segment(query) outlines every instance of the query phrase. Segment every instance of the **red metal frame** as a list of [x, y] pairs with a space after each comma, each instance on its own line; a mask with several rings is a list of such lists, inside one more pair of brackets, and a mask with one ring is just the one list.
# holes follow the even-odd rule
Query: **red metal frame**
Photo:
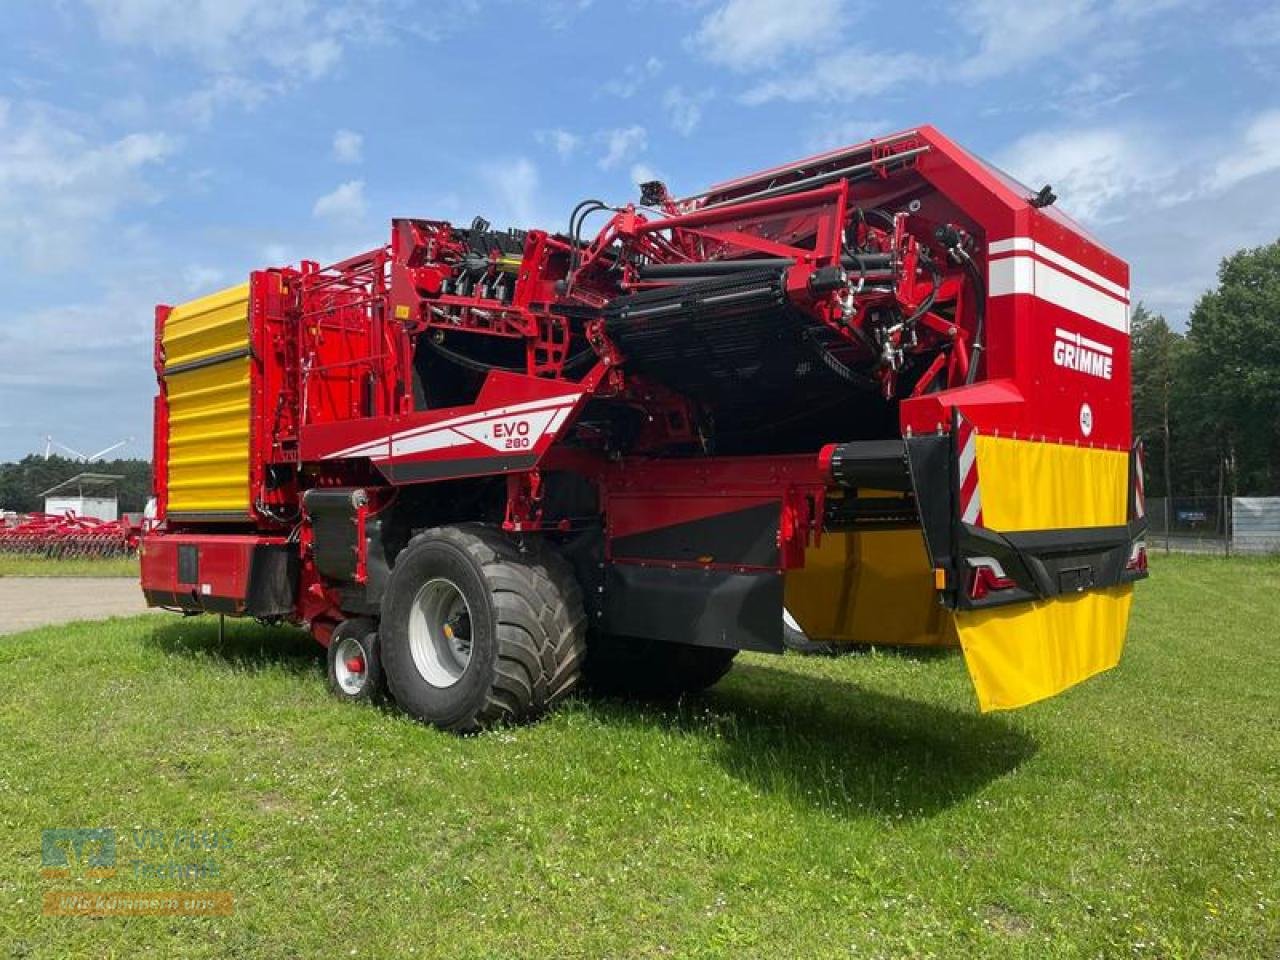
[[[300, 497], [309, 488], [358, 486], [381, 491], [416, 483], [486, 477], [505, 477], [504, 526], [514, 532], [568, 530], [573, 520], [544, 520], [545, 473], [564, 469], [586, 476], [598, 491], [609, 561], [618, 533], [767, 500], [780, 504], [779, 569], [796, 567], [820, 531], [828, 480], [820, 454], [739, 458], [687, 456], [701, 441], [696, 406], [688, 398], [627, 371], [625, 354], [609, 337], [600, 309], [618, 297], [679, 282], [645, 275], [651, 268], [763, 258], [781, 265], [789, 305], [831, 332], [842, 364], [864, 371], [897, 406], [901, 436], [949, 432], [956, 409], [981, 432], [1129, 450], [1128, 267], [1055, 210], [1034, 208], [1025, 190], [927, 126], [727, 182], [658, 210], [630, 205], [617, 209], [589, 243], [535, 229], [521, 235], [518, 257], [507, 240], [481, 254], [475, 237], [441, 220], [394, 220], [389, 244], [335, 264], [255, 273], [250, 319], [255, 335], [251, 479], [257, 514], [252, 534], [289, 535], [302, 556], [298, 616], [325, 636], [342, 615], [340, 594], [309, 561], [314, 532], [300, 510]], [[523, 344], [523, 365], [481, 366], [468, 401], [426, 410], [414, 405], [415, 356], [462, 341], [489, 346]], [[592, 403], [640, 410], [646, 423], [625, 451], [581, 418]], [[1068, 334], [1109, 352], [1111, 377], [1091, 377], [1055, 361], [1055, 343]], [[161, 517], [165, 514], [166, 409], [162, 395], [156, 406], [156, 475]], [[850, 250], [886, 265], [869, 270], [848, 259]], [[926, 371], [910, 385], [900, 378], [909, 361]], [[369, 573], [363, 554], [354, 579], [363, 584]], [[157, 345], [169, 311], [157, 308]], [[370, 512], [360, 511], [361, 543]]]

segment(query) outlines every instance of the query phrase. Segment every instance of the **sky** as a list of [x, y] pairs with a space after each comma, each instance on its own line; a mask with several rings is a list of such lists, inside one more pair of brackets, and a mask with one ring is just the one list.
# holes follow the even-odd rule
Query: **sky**
[[1035, 4], [994, 0], [892, 4], [839, 0], [316, 0], [8, 0], [0, 50], [0, 461], [44, 450], [46, 437], [88, 453], [129, 437], [123, 454], [150, 456], [154, 304], [175, 303], [245, 280], [249, 270], [309, 259], [330, 262], [386, 243], [394, 215], [562, 229], [573, 204], [588, 195], [617, 203], [636, 198], [635, 182], [660, 177], [676, 195], [836, 145], [927, 123], [1031, 185], [1052, 184], [1062, 207], [1132, 265], [1133, 295], [1181, 327], [1225, 254], [1280, 238], [1280, 4], [1179, 0], [1068, 0]]

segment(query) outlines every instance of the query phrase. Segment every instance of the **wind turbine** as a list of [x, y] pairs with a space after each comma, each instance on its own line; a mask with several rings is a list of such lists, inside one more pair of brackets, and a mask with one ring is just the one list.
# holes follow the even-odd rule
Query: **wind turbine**
[[46, 435], [46, 447], [44, 456], [47, 461], [50, 457], [55, 446], [72, 455], [73, 459], [86, 463], [92, 462], [101, 459], [107, 454], [132, 442], [134, 438], [128, 437], [96, 452], [91, 454], [86, 454], [56, 440], [50, 435]]

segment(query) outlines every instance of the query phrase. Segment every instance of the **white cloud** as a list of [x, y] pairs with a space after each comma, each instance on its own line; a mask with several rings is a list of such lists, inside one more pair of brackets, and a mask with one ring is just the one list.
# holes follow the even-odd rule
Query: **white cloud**
[[307, 0], [274, 0], [270, 4], [251, 0], [188, 0], [177, 5], [166, 0], [86, 0], [105, 38], [122, 45], [148, 47], [158, 54], [190, 56], [206, 68], [226, 73], [247, 62], [261, 60], [287, 73], [310, 79], [324, 75], [339, 61], [342, 51], [340, 25], [345, 22], [339, 8], [328, 10]]
[[155, 275], [129, 276], [129, 284], [98, 291], [85, 300], [59, 300], [50, 305], [10, 314], [4, 321], [12, 333], [4, 342], [6, 364], [0, 371], [0, 410], [26, 412], [14, 429], [0, 431], [0, 458], [16, 458], [41, 447], [46, 433], [79, 449], [97, 449], [128, 435], [138, 438], [130, 453], [145, 455], [149, 452], [151, 398], [155, 387], [152, 359], [154, 304], [166, 297]]
[[599, 136], [605, 145], [605, 151], [598, 162], [601, 169], [612, 169], [644, 151], [647, 145], [647, 132], [643, 126], [633, 125], [625, 128], [618, 128], [602, 132]]
[[1046, 98], [1044, 104], [1078, 115], [1096, 114], [1134, 95], [1134, 90], [1118, 87], [1118, 80], [1154, 42], [1151, 21], [1164, 11], [1196, 0], [1066, 0], [1031, 5], [1019, 0], [953, 0], [949, 9], [961, 40], [943, 55], [929, 56], [883, 43], [871, 47], [849, 24], [851, 13], [843, 0], [723, 0], [705, 18], [689, 45], [713, 62], [757, 77], [739, 98], [744, 104], [757, 105], [775, 101], [847, 101], [892, 90], [908, 83], [915, 87], [985, 81], [1055, 58], [1084, 79], [1059, 85], [1059, 98]]
[[663, 70], [663, 62], [655, 56], [650, 56], [644, 62], [628, 65], [620, 76], [605, 83], [602, 88], [606, 93], [626, 99], [633, 96], [650, 80], [658, 76]]
[[561, 159], [567, 159], [575, 153], [581, 144], [582, 138], [578, 135], [569, 131], [558, 129], [542, 130], [534, 134], [538, 143], [552, 147]]
[[1273, 7], [1249, 16], [1234, 18], [1227, 30], [1226, 36], [1231, 43], [1246, 47], [1280, 46], [1280, 7]]
[[911, 53], [882, 53], [852, 49], [818, 57], [809, 68], [796, 74], [780, 76], [763, 81], [748, 89], [740, 98], [747, 105], [757, 105], [777, 100], [800, 101], [839, 100], [866, 97], [888, 90], [905, 81], [923, 83], [932, 78], [937, 64]]
[[332, 148], [334, 157], [338, 162], [353, 164], [361, 162], [363, 155], [363, 137], [360, 133], [346, 129], [339, 129], [334, 135]]
[[480, 212], [498, 226], [507, 225], [524, 228], [539, 226], [551, 222], [540, 208], [542, 195], [539, 172], [535, 164], [525, 156], [483, 164], [480, 169], [482, 193], [493, 206]]
[[313, 215], [317, 218], [349, 223], [362, 219], [368, 210], [364, 194], [364, 180], [357, 179], [345, 182], [330, 192], [317, 199], [313, 207]]
[[15, 112], [6, 100], [4, 106], [0, 113], [0, 255], [15, 256], [34, 269], [51, 270], [69, 267], [82, 246], [93, 241], [97, 231], [130, 205], [154, 201], [159, 194], [145, 179], [145, 172], [176, 152], [178, 142], [161, 132], [135, 132], [114, 140], [98, 141], [87, 135], [71, 113], [54, 114], [44, 107], [25, 105]]
[[630, 179], [633, 184], [637, 185], [652, 181], [664, 179], [658, 171], [646, 164], [641, 162], [632, 165], [630, 172]]
[[958, 24], [978, 40], [978, 51], [961, 65], [961, 72], [970, 79], [996, 76], [1060, 51], [1093, 32], [1100, 23], [1096, 0], [1056, 0], [1050, 3], [1025, 3], [1018, 0], [968, 0], [957, 13]]
[[672, 128], [678, 133], [684, 136], [691, 135], [701, 122], [703, 104], [714, 95], [708, 90], [698, 94], [687, 94], [680, 85], [667, 88], [663, 98], [663, 104]]
[[[535, 0], [534, 6], [548, 25], [557, 30], [563, 29], [569, 26], [578, 14], [583, 12], [593, 5], [594, 0]], [[464, 7], [473, 5], [470, 3], [462, 3]]]
[[818, 118], [813, 130], [806, 142], [809, 149], [820, 151], [857, 144], [871, 138], [880, 136], [891, 131], [893, 125], [887, 121], [878, 119], [852, 118], [835, 118], [829, 116]]
[[373, 0], [190, 0], [175, 4], [167, 0], [84, 0], [105, 40], [120, 47], [146, 51], [177, 64], [191, 89], [174, 97], [175, 105], [197, 123], [207, 125], [216, 110], [231, 105], [251, 110], [267, 99], [331, 74], [350, 46], [391, 41], [403, 33], [433, 41], [472, 14], [467, 3], [459, 3], [447, 10], [433, 11], [431, 30], [404, 21], [405, 10]]
[[234, 74], [221, 74], [178, 100], [177, 107], [180, 114], [202, 127], [207, 127], [212, 121], [215, 114], [224, 107], [235, 105], [251, 112], [282, 88], [277, 85], [259, 83]]
[[1242, 145], [1224, 152], [1215, 165], [1208, 181], [1208, 188], [1217, 190], [1226, 189], [1246, 179], [1280, 168], [1280, 108], [1263, 112], [1252, 121], [1245, 130]]
[[838, 40], [844, 4], [842, 0], [726, 0], [704, 18], [693, 40], [693, 45], [711, 61], [740, 71], [752, 71], [776, 58], [796, 52], [820, 49]]
[[1212, 286], [1219, 261], [1237, 249], [1276, 241], [1280, 219], [1280, 109], [1258, 113], [1235, 138], [1210, 134], [1198, 139], [1184, 134], [1121, 126], [1059, 128], [1033, 133], [1021, 139], [995, 158], [1000, 166], [1034, 188], [1050, 181], [1064, 213], [1086, 222], [1108, 248], [1131, 263], [1133, 297], [1164, 313], [1176, 325], [1182, 325], [1197, 296]]
[[226, 274], [222, 269], [203, 265], [193, 264], [183, 269], [183, 279], [187, 291], [196, 295], [212, 290], [224, 282]]
[[997, 157], [996, 164], [1035, 190], [1045, 183], [1051, 183], [1062, 210], [1082, 221], [1103, 222], [1117, 218], [1117, 204], [1137, 193], [1150, 194], [1169, 184], [1172, 173], [1146, 145], [1149, 141], [1136, 133], [1116, 128], [1101, 127], [1081, 129], [1061, 129], [1037, 132], [1023, 137]]

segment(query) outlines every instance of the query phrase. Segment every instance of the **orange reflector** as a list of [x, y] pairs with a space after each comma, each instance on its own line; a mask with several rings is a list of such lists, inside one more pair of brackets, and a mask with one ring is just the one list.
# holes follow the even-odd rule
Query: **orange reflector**
[[943, 567], [936, 567], [934, 570], [934, 585], [936, 590], [942, 590], [946, 589], [947, 583], [947, 570]]

